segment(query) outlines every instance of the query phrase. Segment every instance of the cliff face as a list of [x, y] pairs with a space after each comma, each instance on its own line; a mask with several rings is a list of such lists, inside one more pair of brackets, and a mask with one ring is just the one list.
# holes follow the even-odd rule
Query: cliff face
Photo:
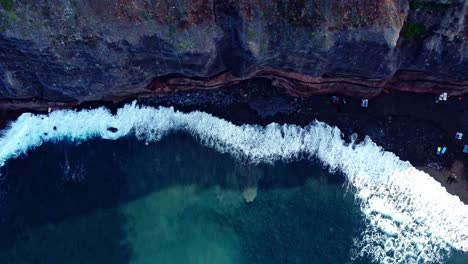
[[151, 96], [189, 89], [210, 89], [232, 84], [244, 79], [259, 77], [271, 79], [274, 85], [285, 88], [289, 93], [300, 96], [322, 93], [335, 93], [371, 97], [385, 88], [418, 92], [434, 92], [447, 91], [452, 94], [468, 93], [468, 0], [378, 0], [312, 0], [308, 1], [264, 0], [57, 0], [40, 1], [20, 0], [0, 0], [0, 100], [5, 107], [29, 102], [62, 102], [73, 104], [85, 101], [106, 99], [115, 101], [133, 96]]

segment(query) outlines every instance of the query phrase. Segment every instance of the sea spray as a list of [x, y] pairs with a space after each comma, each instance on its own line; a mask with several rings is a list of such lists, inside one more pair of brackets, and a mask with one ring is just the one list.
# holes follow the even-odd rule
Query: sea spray
[[248, 125], [237, 126], [224, 120], [202, 112], [181, 113], [170, 108], [139, 107], [134, 103], [120, 108], [114, 116], [105, 108], [78, 111], [66, 110], [53, 112], [48, 115], [23, 114], [3, 131], [0, 140], [0, 167], [9, 159], [15, 158], [44, 143], [65, 140], [79, 142], [96, 137], [113, 140], [133, 134], [140, 140], [151, 142], [159, 140], [169, 133], [178, 131], [190, 134], [203, 144], [219, 151], [253, 163], [272, 162], [279, 160], [289, 161], [301, 158], [317, 158], [332, 171], [341, 171], [355, 191], [356, 198], [367, 220], [367, 228], [356, 241], [355, 259], [365, 254], [373, 257], [375, 261], [387, 263], [410, 262], [440, 262], [443, 256], [452, 248], [463, 251], [468, 251], [468, 207], [461, 202], [458, 197], [448, 194], [442, 186], [425, 173], [417, 170], [410, 163], [402, 161], [392, 153], [384, 151], [368, 138], [358, 145], [354, 142], [347, 144], [342, 140], [339, 130], [317, 121], [305, 127], [273, 124], [264, 127]]

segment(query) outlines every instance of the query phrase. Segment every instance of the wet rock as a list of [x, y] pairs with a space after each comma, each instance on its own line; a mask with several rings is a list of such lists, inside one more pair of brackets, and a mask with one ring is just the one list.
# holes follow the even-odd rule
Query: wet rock
[[113, 133], [115, 133], [119, 130], [117, 128], [113, 127], [108, 127], [107, 130]]

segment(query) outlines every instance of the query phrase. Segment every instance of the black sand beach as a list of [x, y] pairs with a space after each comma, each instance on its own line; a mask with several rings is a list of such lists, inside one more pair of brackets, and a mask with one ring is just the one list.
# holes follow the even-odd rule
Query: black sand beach
[[[202, 110], [237, 124], [254, 124], [265, 125], [272, 122], [305, 125], [316, 119], [340, 128], [347, 140], [351, 134], [356, 133], [361, 141], [366, 135], [383, 148], [396, 154], [403, 160], [407, 160], [416, 167], [427, 172], [447, 188], [448, 192], [459, 196], [462, 201], [468, 204], [468, 174], [466, 169], [456, 168], [457, 179], [451, 184], [445, 185], [455, 160], [466, 166], [468, 162], [468, 154], [463, 153], [463, 146], [468, 143], [468, 96], [449, 97], [447, 101], [436, 103], [436, 96], [432, 94], [417, 94], [387, 91], [375, 98], [369, 100], [368, 108], [361, 107], [361, 99], [340, 96], [338, 102], [332, 102], [332, 95], [302, 98], [292, 97], [272, 86], [268, 80], [256, 79], [247, 81], [234, 86], [214, 91], [194, 91], [173, 94], [167, 97], [149, 98], [135, 98], [139, 103], [154, 106], [171, 106], [182, 111]], [[106, 106], [114, 111], [128, 101], [117, 104], [106, 102], [94, 102], [83, 104], [78, 109]], [[0, 116], [0, 125], [3, 129], [7, 122], [17, 117], [21, 113], [13, 112], [2, 112]], [[446, 153], [441, 156], [436, 154], [438, 146], [447, 148]], [[455, 139], [456, 132], [465, 133], [462, 140]]]

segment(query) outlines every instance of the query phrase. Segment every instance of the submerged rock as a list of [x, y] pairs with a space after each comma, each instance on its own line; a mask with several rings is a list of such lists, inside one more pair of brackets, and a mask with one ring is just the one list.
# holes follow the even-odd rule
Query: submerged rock
[[255, 199], [257, 195], [257, 186], [253, 186], [255, 187], [249, 187], [243, 190], [242, 194], [244, 199], [246, 203], [252, 203]]

